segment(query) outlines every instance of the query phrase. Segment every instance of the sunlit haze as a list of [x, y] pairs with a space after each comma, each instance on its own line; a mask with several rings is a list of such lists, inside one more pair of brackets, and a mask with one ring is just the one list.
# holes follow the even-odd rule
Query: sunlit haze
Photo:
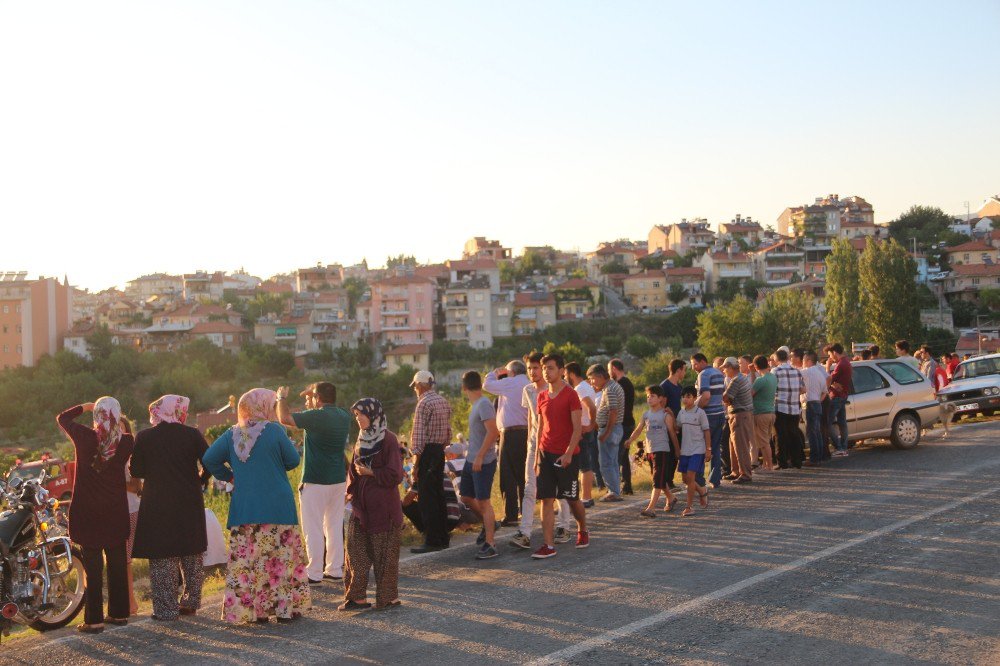
[[262, 277], [321, 262], [383, 264], [387, 255], [414, 254], [421, 262], [459, 257], [466, 238], [482, 234], [515, 249], [544, 244], [587, 252], [603, 240], [645, 237], [650, 227], [700, 215], [715, 225], [739, 213], [772, 225], [783, 209], [829, 193], [863, 196], [875, 206], [876, 221], [887, 222], [913, 204], [934, 205], [956, 215], [1000, 191], [1000, 88], [991, 80], [1000, 67], [998, 2], [530, 2], [93, 2], [1, 2], [0, 11], [0, 217], [4, 226], [0, 269], [69, 277], [73, 284], [99, 290], [147, 273], [245, 269]]

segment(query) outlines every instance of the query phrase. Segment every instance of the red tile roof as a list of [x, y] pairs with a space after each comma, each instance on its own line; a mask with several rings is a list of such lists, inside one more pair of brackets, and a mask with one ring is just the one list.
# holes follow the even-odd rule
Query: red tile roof
[[429, 346], [425, 343], [413, 343], [411, 344], [406, 344], [395, 347], [385, 352], [385, 356], [396, 355], [414, 355], [427, 354], [429, 351]]
[[245, 333], [249, 332], [242, 327], [234, 325], [227, 321], [211, 321], [197, 324], [189, 331], [194, 334]]
[[450, 270], [458, 271], [481, 270], [490, 270], [499, 268], [496, 261], [488, 258], [475, 258], [463, 260], [449, 260], [446, 264]]
[[987, 276], [1000, 276], [1000, 264], [995, 263], [991, 264], [960, 264], [952, 266], [951, 272], [963, 277], [968, 276], [972, 277]]
[[556, 290], [565, 289], [571, 289], [592, 288], [598, 286], [597, 284], [589, 280], [577, 278], [572, 278], [552, 288]]
[[[956, 346], [956, 353], [966, 353], [975, 354], [979, 352], [980, 344], [976, 333], [961, 336]], [[983, 354], [990, 354], [1000, 352], [1000, 339], [986, 338], [988, 339], [982, 340], [981, 346]]]
[[515, 294], [515, 307], [533, 307], [543, 305], [555, 305], [555, 299], [553, 293], [543, 292], [523, 292]]
[[980, 241], [970, 241], [957, 246], [946, 248], [945, 250], [948, 254], [952, 254], [964, 252], [974, 252], [978, 251], [989, 252], [993, 252], [997, 249], [983, 241]]
[[705, 273], [704, 268], [700, 267], [678, 267], [676, 268], [668, 268], [665, 272], [667, 277], [694, 277], [704, 279]]
[[623, 281], [628, 280], [645, 279], [657, 277], [666, 277], [666, 273], [661, 269], [650, 269], [642, 272], [623, 276]]
[[200, 316], [228, 316], [232, 312], [218, 305], [214, 304], [189, 303], [180, 305], [162, 314], [165, 317], [185, 317], [197, 315]]
[[747, 253], [739, 252], [735, 252], [730, 256], [728, 252], [722, 251], [724, 252], [714, 252], [710, 255], [714, 262], [745, 262], [749, 261], [749, 257]]

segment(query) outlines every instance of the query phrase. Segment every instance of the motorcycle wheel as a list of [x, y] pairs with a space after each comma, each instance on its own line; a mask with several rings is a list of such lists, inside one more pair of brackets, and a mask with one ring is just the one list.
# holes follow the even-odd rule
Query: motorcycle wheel
[[83, 609], [86, 589], [85, 576], [82, 559], [82, 550], [76, 546], [72, 547], [72, 564], [68, 570], [53, 577], [50, 589], [50, 600], [55, 605], [53, 609], [40, 616], [28, 626], [41, 632], [49, 631], [63, 627], [70, 623]]

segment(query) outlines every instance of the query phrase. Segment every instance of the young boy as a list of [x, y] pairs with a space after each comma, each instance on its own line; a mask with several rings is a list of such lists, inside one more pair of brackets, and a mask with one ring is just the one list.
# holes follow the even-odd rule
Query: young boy
[[711, 456], [711, 441], [709, 421], [705, 412], [696, 403], [698, 395], [695, 387], [687, 386], [682, 390], [682, 409], [677, 418], [677, 424], [681, 431], [681, 443], [678, 470], [682, 473], [687, 489], [687, 504], [682, 516], [690, 516], [694, 514], [693, 501], [697, 493], [701, 507], [708, 507], [708, 493], [706, 488], [697, 484], [696, 475], [703, 472], [706, 458]]
[[671, 511], [677, 500], [668, 486], [667, 479], [669, 467], [669, 452], [672, 448], [675, 455], [679, 455], [679, 445], [677, 440], [675, 422], [672, 412], [666, 408], [666, 398], [660, 385], [650, 385], [645, 388], [648, 410], [644, 412], [638, 425], [624, 445], [628, 447], [646, 431], [649, 454], [653, 465], [653, 487], [648, 506], [639, 513], [642, 517], [654, 518], [656, 505], [662, 492], [666, 497], [664, 511]]

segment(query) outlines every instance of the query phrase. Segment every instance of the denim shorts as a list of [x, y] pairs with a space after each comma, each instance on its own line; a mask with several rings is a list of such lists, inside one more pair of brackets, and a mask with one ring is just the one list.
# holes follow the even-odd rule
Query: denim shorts
[[703, 472], [705, 461], [705, 454], [695, 454], [693, 455], [681, 455], [679, 459], [678, 471], [682, 473], [687, 472]]
[[597, 430], [582, 434], [579, 446], [579, 467], [581, 472], [591, 472], [596, 471], [599, 467], [599, 455]]
[[480, 472], [473, 472], [474, 461], [467, 459], [463, 467], [460, 479], [460, 493], [462, 497], [467, 497], [479, 500], [486, 500], [490, 499], [493, 482], [497, 466], [497, 460], [483, 464]]

